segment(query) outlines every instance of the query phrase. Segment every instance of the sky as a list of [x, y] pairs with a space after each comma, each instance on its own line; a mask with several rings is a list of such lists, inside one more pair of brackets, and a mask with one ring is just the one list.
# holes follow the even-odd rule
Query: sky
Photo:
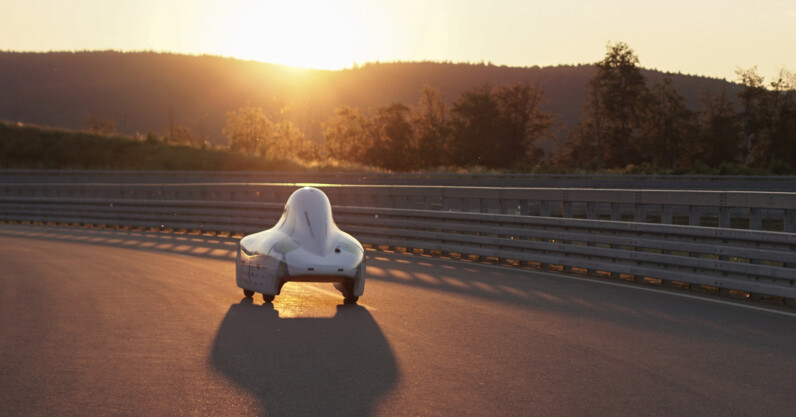
[[671, 0], [667, 1], [627, 0], [578, 1], [574, 0], [329, 0], [323, 1], [211, 0], [0, 0], [0, 51], [63, 51], [90, 50], [151, 51], [216, 55], [318, 69], [341, 69], [368, 62], [419, 61], [483, 62], [511, 66], [540, 66], [592, 63], [603, 59], [608, 43], [626, 42], [636, 53], [645, 68], [736, 80], [735, 70], [757, 66], [759, 74], [772, 81], [782, 68], [796, 73], [796, 0]]

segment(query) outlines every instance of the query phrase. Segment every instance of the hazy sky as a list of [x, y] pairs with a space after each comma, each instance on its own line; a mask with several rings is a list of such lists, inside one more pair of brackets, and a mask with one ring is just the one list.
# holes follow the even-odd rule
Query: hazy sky
[[782, 67], [796, 73], [796, 0], [671, 0], [667, 1], [627, 0], [582, 1], [570, 0], [341, 0], [337, 1], [191, 0], [0, 0], [0, 50], [25, 51], [74, 50], [148, 50], [218, 55], [315, 68], [337, 69], [370, 61], [415, 60], [489, 62], [499, 65], [522, 66], [591, 63], [603, 58], [607, 42], [623, 41], [635, 49], [643, 67], [735, 80], [734, 70], [758, 65], [760, 74], [771, 80]]

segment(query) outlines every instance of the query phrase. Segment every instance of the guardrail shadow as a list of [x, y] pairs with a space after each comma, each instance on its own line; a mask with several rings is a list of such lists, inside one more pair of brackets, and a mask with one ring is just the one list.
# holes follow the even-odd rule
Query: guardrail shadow
[[225, 259], [235, 259], [239, 238], [206, 234], [184, 233], [170, 233], [145, 230], [62, 226], [0, 224], [0, 235], [5, 236], [54, 241], [62, 241], [70, 243], [80, 243], [141, 250], [175, 253], [206, 258]]
[[[488, 262], [475, 262], [448, 258], [444, 259], [401, 253], [383, 252], [367, 250], [367, 279], [382, 281], [432, 290], [464, 295], [502, 302], [507, 302], [525, 306], [537, 297], [530, 290], [528, 278], [524, 277], [518, 279], [516, 271], [510, 271], [511, 267], [484, 269], [483, 264], [495, 266]], [[432, 259], [437, 259], [432, 264], [428, 261]]]
[[280, 318], [273, 304], [255, 305], [250, 298], [244, 298], [240, 303], [231, 306], [218, 330], [211, 355], [212, 365], [227, 378], [252, 394], [261, 402], [263, 415], [340, 416], [370, 416], [377, 401], [393, 387], [397, 379], [397, 369], [393, 353], [379, 327], [366, 309], [356, 305], [338, 305], [336, 315], [330, 318]]
[[[224, 260], [233, 260], [236, 254], [239, 238], [206, 234], [184, 233], [170, 233], [145, 230], [39, 225], [28, 225], [0, 224], [0, 236], [19, 237], [23, 238], [86, 244], [178, 254]], [[424, 263], [423, 257], [419, 257], [368, 250], [366, 254], [368, 259], [367, 278], [468, 295], [523, 304], [529, 301], [530, 295], [514, 280], [501, 279], [507, 274], [498, 270], [492, 270], [487, 275], [467, 273], [476, 263], [451, 261], [438, 270], [434, 266]], [[404, 271], [403, 266], [416, 263], [417, 269], [411, 272]], [[465, 274], [466, 278], [456, 277]], [[388, 265], [383, 263], [389, 259]]]
[[[365, 253], [368, 259], [367, 278], [439, 291], [443, 291], [497, 301], [526, 305], [533, 300], [538, 303], [538, 295], [530, 291], [527, 280], [510, 279], [516, 275], [495, 268], [484, 274], [477, 262], [450, 260], [441, 265], [427, 263], [425, 257], [369, 250]], [[204, 234], [174, 233], [128, 229], [36, 225], [0, 225], [0, 236], [5, 236], [96, 245], [170, 253], [232, 261], [236, 254], [239, 238]]]

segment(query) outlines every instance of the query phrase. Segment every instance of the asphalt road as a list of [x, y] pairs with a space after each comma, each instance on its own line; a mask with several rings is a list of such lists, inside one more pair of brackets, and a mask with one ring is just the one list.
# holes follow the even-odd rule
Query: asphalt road
[[347, 306], [330, 284], [288, 284], [272, 305], [244, 298], [234, 283], [234, 238], [95, 229], [0, 224], [0, 416], [186, 415], [349, 416], [730, 416], [739, 415], [792, 416], [796, 413], [796, 312], [724, 300], [511, 268], [409, 255], [368, 251], [368, 282], [359, 306]]

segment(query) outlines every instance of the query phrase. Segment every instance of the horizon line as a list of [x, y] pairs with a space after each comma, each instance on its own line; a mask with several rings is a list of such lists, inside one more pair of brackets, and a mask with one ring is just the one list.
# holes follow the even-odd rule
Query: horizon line
[[[521, 69], [593, 66], [595, 62], [585, 63], [561, 63], [543, 66], [538, 65], [522, 66], [517, 66], [505, 64], [497, 64], [491, 61], [482, 60], [478, 62], [427, 59], [419, 60], [399, 60], [384, 61], [378, 60], [359, 63], [355, 61], [349, 66], [338, 68], [322, 68], [284, 64], [275, 62], [270, 62], [231, 55], [225, 55], [209, 53], [197, 53], [151, 49], [133, 50], [109, 49], [42, 50], [12, 50], [0, 49], [0, 53], [39, 54], [60, 54], [99, 53], [142, 54], [151, 54], [228, 59], [237, 61], [270, 65], [282, 67], [287, 69], [326, 72], [336, 72], [357, 70], [372, 65], [409, 64], [425, 64], [423, 63], [455, 65], [483, 66], [500, 68]], [[665, 74], [698, 77], [724, 81], [734, 84], [739, 83], [722, 77], [717, 77], [706, 75], [666, 71], [640, 66], [638, 69]]]

